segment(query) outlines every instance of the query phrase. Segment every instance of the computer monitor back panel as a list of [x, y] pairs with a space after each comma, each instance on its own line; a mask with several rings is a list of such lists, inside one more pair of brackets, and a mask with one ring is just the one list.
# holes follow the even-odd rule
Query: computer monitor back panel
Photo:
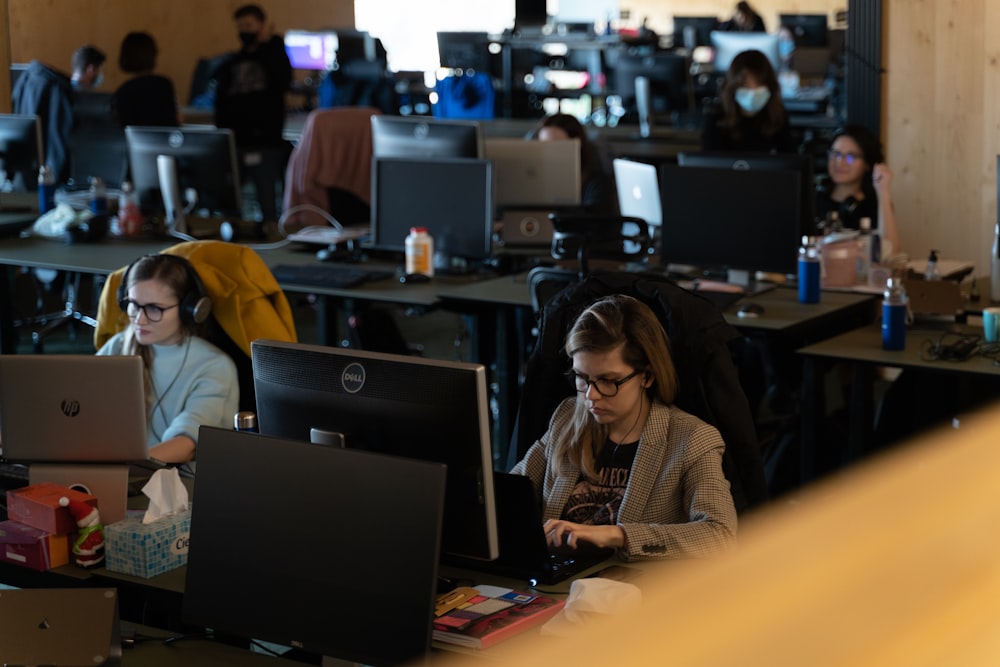
[[781, 66], [778, 35], [764, 32], [736, 32], [714, 31], [710, 34], [712, 46], [714, 50], [714, 69], [719, 74], [724, 74], [728, 69], [732, 61], [739, 53], [749, 50], [761, 51], [767, 57], [775, 71], [779, 70]]
[[491, 256], [494, 213], [493, 166], [488, 160], [458, 159], [413, 159], [380, 158], [373, 160], [372, 245], [376, 250], [404, 252], [405, 239], [412, 227], [426, 227], [433, 239], [435, 252], [451, 258], [481, 260]]
[[343, 434], [346, 447], [444, 463], [449, 467], [442, 550], [479, 559], [491, 559], [497, 556], [496, 522], [491, 473], [492, 465], [486, 371], [481, 365], [328, 347], [260, 340], [252, 343], [252, 359], [260, 431], [265, 434], [308, 441], [312, 429]]
[[183, 602], [183, 618], [187, 622], [246, 639], [262, 639], [296, 647], [305, 652], [368, 665], [398, 665], [422, 658], [429, 649], [437, 576], [445, 470], [438, 464], [203, 426], [199, 435], [198, 496], [192, 508], [191, 538]]
[[371, 118], [372, 129], [373, 156], [377, 158], [387, 157], [419, 159], [444, 158], [481, 158], [483, 154], [483, 137], [480, 123], [476, 121], [375, 115]]
[[495, 197], [498, 208], [532, 206], [567, 206], [578, 205], [581, 200], [581, 156], [579, 140], [559, 141], [540, 141], [510, 138], [490, 138], [485, 141], [485, 157], [494, 164], [496, 191]]
[[740, 170], [660, 165], [660, 186], [663, 208], [660, 255], [662, 263], [692, 265], [708, 270], [734, 269], [790, 274], [795, 272], [799, 245], [800, 175], [795, 171]]
[[142, 359], [136, 356], [50, 355], [0, 355], [0, 435], [4, 458], [14, 461], [31, 462], [122, 462], [146, 460], [148, 456]]

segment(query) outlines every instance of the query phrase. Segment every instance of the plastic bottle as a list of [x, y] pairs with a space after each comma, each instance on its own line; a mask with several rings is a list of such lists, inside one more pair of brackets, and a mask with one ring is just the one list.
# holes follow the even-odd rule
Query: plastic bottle
[[883, 350], [905, 350], [905, 341], [908, 301], [904, 287], [899, 278], [888, 278], [882, 306], [882, 321], [881, 325]]
[[128, 237], [140, 236], [144, 220], [139, 207], [138, 197], [130, 181], [124, 181], [120, 191], [117, 216], [117, 227], [118, 235]]
[[929, 255], [925, 271], [925, 280], [931, 281], [934, 280], [941, 280], [941, 275], [938, 266], [938, 262], [937, 251], [932, 249]]
[[800, 303], [818, 303], [820, 299], [820, 256], [816, 237], [808, 236], [803, 236], [798, 258], [798, 294]]
[[51, 168], [47, 165], [43, 165], [39, 168], [38, 181], [39, 209], [39, 213], [43, 214], [55, 208], [55, 196], [56, 182], [55, 175]]
[[872, 260], [872, 241], [871, 218], [865, 217], [859, 221], [860, 231], [858, 239], [858, 252], [856, 262], [856, 283], [860, 285], [867, 284], [869, 276]]
[[90, 178], [90, 186], [89, 207], [91, 212], [95, 215], [104, 215], [108, 214], [107, 193], [103, 179], [95, 176]]
[[990, 300], [994, 302], [1000, 302], [1000, 222], [995, 224], [994, 239], [991, 260], [990, 285]]
[[405, 269], [407, 274], [421, 274], [429, 276], [434, 276], [433, 254], [433, 240], [426, 227], [411, 227], [410, 233], [405, 240]]
[[257, 419], [256, 414], [251, 411], [239, 411], [234, 416], [234, 428], [236, 431], [258, 433]]

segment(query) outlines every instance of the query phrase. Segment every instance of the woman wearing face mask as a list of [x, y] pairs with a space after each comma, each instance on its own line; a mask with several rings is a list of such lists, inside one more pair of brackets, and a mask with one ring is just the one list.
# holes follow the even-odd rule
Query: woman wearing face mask
[[702, 151], [773, 152], [796, 152], [796, 146], [791, 134], [787, 114], [781, 100], [780, 89], [775, 71], [767, 57], [761, 51], [749, 50], [738, 54], [733, 60], [726, 74], [720, 93], [720, 104], [718, 109], [706, 117], [702, 137]]

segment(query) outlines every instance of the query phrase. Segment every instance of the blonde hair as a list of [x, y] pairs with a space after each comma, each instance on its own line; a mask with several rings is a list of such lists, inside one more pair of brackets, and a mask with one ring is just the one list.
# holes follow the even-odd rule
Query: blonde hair
[[[623, 361], [635, 370], [646, 372], [651, 382], [644, 391], [651, 402], [656, 399], [669, 406], [675, 400], [678, 390], [678, 378], [671, 354], [669, 340], [659, 320], [650, 308], [641, 301], [627, 295], [613, 295], [599, 300], [582, 312], [567, 335], [565, 352], [571, 358], [578, 352], [607, 353], [620, 348]], [[608, 437], [608, 428], [594, 420], [587, 410], [583, 395], [579, 394], [570, 428], [557, 435], [554, 447], [554, 457], [560, 467], [565, 460], [577, 465], [586, 477], [596, 479], [596, 457]]]

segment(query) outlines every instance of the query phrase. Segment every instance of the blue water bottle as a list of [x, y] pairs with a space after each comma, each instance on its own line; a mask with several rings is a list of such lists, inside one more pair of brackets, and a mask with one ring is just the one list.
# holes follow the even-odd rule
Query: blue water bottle
[[107, 191], [102, 177], [95, 176], [90, 178], [89, 209], [95, 216], [108, 214]]
[[38, 179], [39, 213], [43, 214], [55, 208], [55, 198], [56, 182], [55, 175], [51, 168], [46, 165], [42, 165], [39, 170]]
[[905, 350], [905, 343], [907, 312], [908, 305], [905, 290], [900, 279], [896, 278], [888, 278], [882, 308], [882, 321], [881, 325], [883, 349], [888, 350]]
[[803, 236], [798, 259], [798, 295], [800, 303], [814, 304], [820, 302], [820, 257], [816, 237]]

